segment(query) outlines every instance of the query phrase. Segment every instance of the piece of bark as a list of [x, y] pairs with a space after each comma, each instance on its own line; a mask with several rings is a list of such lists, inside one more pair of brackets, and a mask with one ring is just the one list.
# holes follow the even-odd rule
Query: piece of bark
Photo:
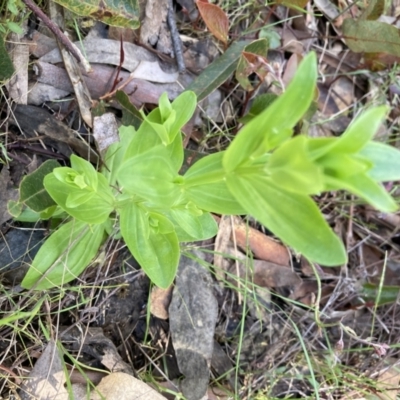
[[185, 256], [181, 256], [172, 299], [169, 309], [170, 319], [170, 327], [173, 346], [176, 354], [179, 370], [185, 377], [181, 382], [181, 389], [185, 397], [189, 400], [200, 400], [207, 391], [210, 374], [209, 369], [213, 352], [215, 326], [218, 315], [218, 306], [212, 290], [212, 283], [210, 275], [199, 263]]
[[12, 77], [6, 85], [9, 95], [14, 102], [18, 104], [27, 104], [28, 94], [28, 75], [29, 53], [29, 44], [21, 37], [23, 36], [12, 32], [10, 40], [13, 44], [10, 54], [15, 70], [15, 72]]
[[35, 30], [32, 34], [32, 39], [29, 45], [29, 50], [32, 55], [38, 58], [40, 58], [54, 49], [57, 48], [57, 43], [55, 39], [48, 36], [40, 32]]
[[102, 328], [96, 328], [92, 327], [85, 331], [85, 336], [78, 328], [63, 327], [59, 328], [61, 341], [68, 342], [70, 346], [74, 349], [90, 355], [97, 360], [112, 372], [122, 372], [134, 376], [133, 370], [130, 365], [124, 362], [113, 342], [104, 335]]
[[[9, 200], [17, 201], [19, 197], [19, 191], [16, 187], [15, 183], [14, 183], [10, 174], [9, 168], [5, 165], [1, 168], [0, 175], [0, 225], [12, 218], [8, 211], [7, 204]], [[1, 244], [1, 237], [0, 242]]]
[[145, 45], [149, 45], [156, 48], [159, 51], [164, 54], [173, 55], [172, 43], [170, 37], [167, 21], [168, 9], [168, 0], [147, 0], [145, 8], [145, 16], [142, 22], [140, 33], [140, 41]]
[[104, 155], [110, 145], [114, 143], [119, 141], [118, 129], [118, 125], [114, 113], [106, 113], [102, 115], [94, 117], [93, 126], [93, 136], [96, 140], [97, 148], [102, 155]]

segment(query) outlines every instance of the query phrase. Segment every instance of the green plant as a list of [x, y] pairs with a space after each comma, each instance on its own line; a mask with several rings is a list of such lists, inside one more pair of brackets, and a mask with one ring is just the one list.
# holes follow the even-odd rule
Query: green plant
[[1, 11], [0, 24], [0, 34], [6, 35], [10, 31], [19, 34], [23, 34], [23, 31], [19, 23], [14, 22], [16, 19], [20, 19], [20, 13], [25, 7], [21, 0], [7, 0], [4, 4], [0, 11]]
[[183, 162], [181, 127], [189, 120], [196, 106], [196, 96], [190, 91], [184, 92], [171, 104], [165, 94], [160, 98], [159, 107], [147, 115], [137, 132], [133, 127], [121, 127], [120, 142], [111, 145], [106, 154], [103, 169], [99, 172], [88, 162], [76, 156], [71, 156], [71, 167], [58, 167], [44, 177], [44, 187], [54, 201], [71, 219], [52, 234], [39, 251], [22, 283], [24, 288], [46, 289], [69, 281], [80, 274], [95, 255], [105, 236], [113, 232], [113, 227], [117, 226], [124, 241], [145, 272], [156, 285], [167, 288], [174, 279], [180, 255], [180, 243], [209, 238], [216, 234], [217, 226], [210, 212], [222, 214], [251, 214], [285, 242], [311, 260], [327, 266], [339, 265], [346, 262], [346, 252], [340, 239], [334, 234], [311, 197], [327, 190], [345, 189], [359, 196], [380, 210], [393, 212], [398, 206], [379, 182], [400, 178], [400, 152], [392, 147], [370, 141], [387, 113], [386, 107], [376, 107], [363, 112], [340, 138], [312, 138], [305, 135], [292, 136], [294, 127], [308, 109], [314, 97], [317, 72], [315, 55], [311, 53], [301, 64], [293, 80], [283, 95], [273, 101], [269, 107], [248, 122], [225, 151], [209, 155], [196, 162], [184, 175], [178, 174]]

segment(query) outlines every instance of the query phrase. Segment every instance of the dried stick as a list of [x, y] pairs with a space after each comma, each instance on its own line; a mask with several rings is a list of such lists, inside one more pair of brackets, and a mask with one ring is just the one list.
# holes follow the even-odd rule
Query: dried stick
[[56, 37], [68, 50], [77, 60], [79, 62], [82, 60], [78, 52], [76, 51], [71, 42], [68, 38], [52, 20], [35, 4], [30, 0], [21, 0], [33, 13], [37, 15]]
[[167, 20], [169, 27], [171, 35], [171, 39], [173, 44], [176, 61], [178, 68], [178, 72], [185, 72], [186, 68], [183, 56], [182, 43], [178, 31], [176, 24], [173, 7], [172, 0], [168, 0], [168, 7]]

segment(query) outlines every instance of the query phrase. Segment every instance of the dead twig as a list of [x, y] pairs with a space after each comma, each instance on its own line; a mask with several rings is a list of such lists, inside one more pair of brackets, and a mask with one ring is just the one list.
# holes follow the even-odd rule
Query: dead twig
[[176, 24], [173, 7], [172, 0], [168, 0], [168, 7], [167, 20], [171, 35], [171, 38], [174, 50], [177, 66], [180, 73], [184, 72], [186, 69], [185, 62], [183, 57], [182, 44]]
[[35, 14], [36, 14], [51, 31], [56, 37], [68, 50], [77, 60], [79, 62], [81, 62], [81, 58], [79, 54], [74, 47], [71, 42], [68, 38], [54, 22], [35, 4], [30, 0], [22, 0], [25, 5]]

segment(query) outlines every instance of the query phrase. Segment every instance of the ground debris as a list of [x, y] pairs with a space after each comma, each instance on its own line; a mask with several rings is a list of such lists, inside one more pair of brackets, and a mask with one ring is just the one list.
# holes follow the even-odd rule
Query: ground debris
[[211, 280], [207, 271], [197, 261], [182, 255], [179, 267], [171, 303], [169, 309], [171, 334], [180, 372], [186, 377], [181, 382], [181, 389], [187, 400], [198, 400], [202, 398], [207, 390], [210, 374], [209, 369], [213, 352], [214, 333], [217, 317], [217, 302], [213, 294]]

